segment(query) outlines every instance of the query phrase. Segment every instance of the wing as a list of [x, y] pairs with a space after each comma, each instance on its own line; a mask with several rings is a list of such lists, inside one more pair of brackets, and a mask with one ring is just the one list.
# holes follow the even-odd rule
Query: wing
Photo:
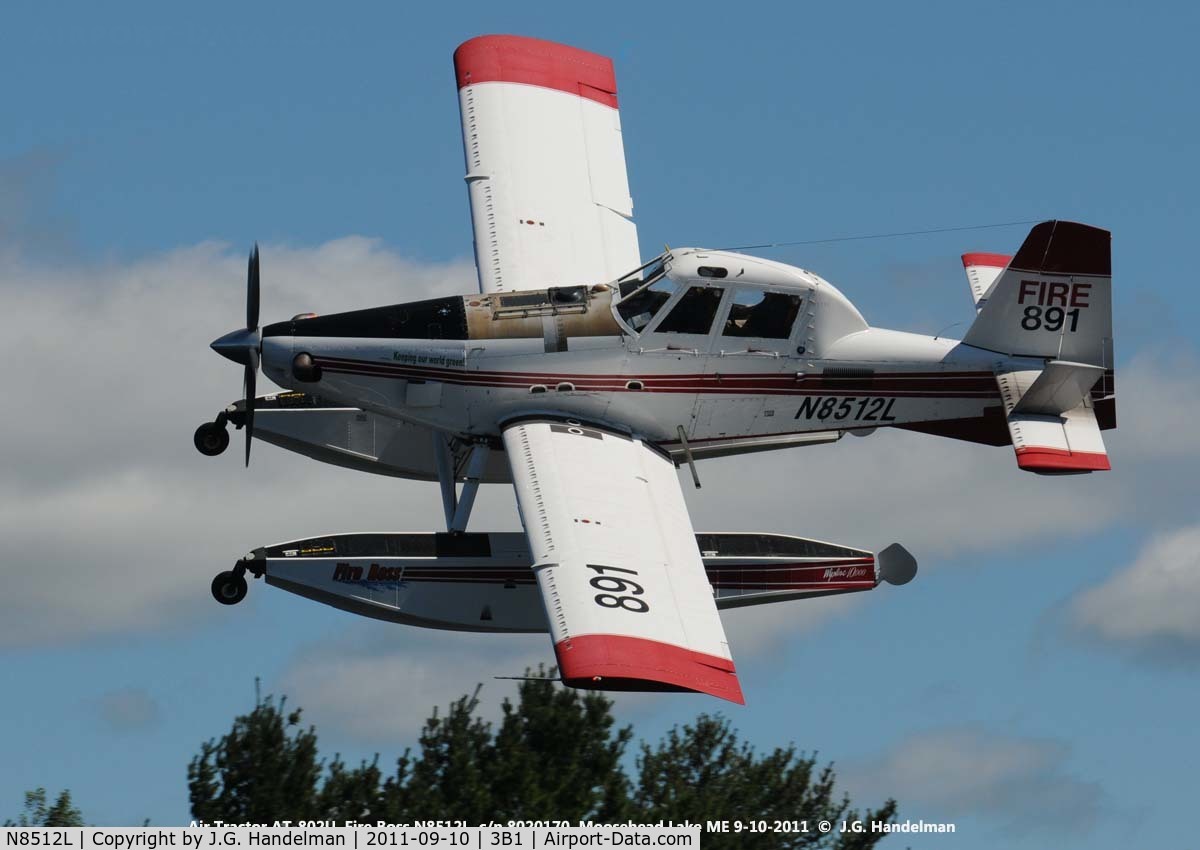
[[472, 39], [459, 46], [454, 55], [458, 87], [476, 260], [482, 293], [609, 282], [640, 265], [636, 229], [633, 223], [612, 60], [557, 43], [516, 36], [492, 35]]
[[575, 424], [546, 421], [523, 421], [506, 428], [502, 435], [511, 466], [519, 506], [550, 627], [562, 680], [570, 686], [611, 690], [680, 690], [706, 693], [739, 703], [744, 700], [672, 461], [637, 439]]

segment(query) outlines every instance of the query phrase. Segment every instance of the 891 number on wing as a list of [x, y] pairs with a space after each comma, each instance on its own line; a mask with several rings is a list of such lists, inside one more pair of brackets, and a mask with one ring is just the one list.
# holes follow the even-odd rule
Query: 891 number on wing
[[618, 573], [637, 577], [637, 571], [618, 567], [590, 564], [586, 567], [599, 573], [590, 579], [589, 583], [594, 589], [604, 591], [593, 596], [595, 603], [603, 608], [619, 609], [635, 613], [646, 613], [650, 610], [648, 603], [640, 598], [646, 591], [637, 581], [608, 573]]

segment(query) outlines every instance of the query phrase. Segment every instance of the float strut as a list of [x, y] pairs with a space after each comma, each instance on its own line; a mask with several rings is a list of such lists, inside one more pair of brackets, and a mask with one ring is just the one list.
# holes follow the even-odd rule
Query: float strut
[[466, 472], [466, 480], [449, 528], [451, 533], [460, 533], [464, 532], [468, 523], [479, 485], [485, 470], [490, 451], [486, 444], [480, 443], [473, 446], [468, 461]]
[[447, 437], [440, 432], [435, 431], [432, 436], [433, 446], [447, 529], [452, 530], [454, 520], [458, 505], [456, 489], [454, 460]]

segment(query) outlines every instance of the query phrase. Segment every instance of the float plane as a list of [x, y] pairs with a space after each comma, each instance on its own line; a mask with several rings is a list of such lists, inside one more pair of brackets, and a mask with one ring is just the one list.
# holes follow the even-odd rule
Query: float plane
[[[246, 596], [248, 573], [286, 590], [363, 615], [419, 626], [475, 631], [550, 633], [562, 682], [588, 689], [701, 692], [740, 703], [744, 699], [719, 613], [723, 609], [865, 590], [912, 579], [917, 562], [897, 543], [879, 553], [781, 534], [697, 532], [690, 521], [677, 470], [712, 458], [817, 445], [890, 427], [1012, 449], [1019, 468], [1043, 475], [1083, 474], [1110, 469], [1101, 431], [1115, 426], [1109, 231], [1059, 219], [1036, 224], [1014, 254], [966, 253], [962, 258], [977, 315], [960, 340], [873, 327], [836, 286], [807, 269], [727, 250], [675, 247], [643, 260], [632, 214], [613, 64], [607, 57], [526, 36], [489, 35], [468, 40], [454, 53], [479, 291], [326, 315], [308, 313], [260, 326], [258, 248], [249, 257], [247, 324], [211, 343], [216, 352], [244, 367], [245, 397], [196, 430], [195, 445], [204, 455], [219, 455], [229, 444], [228, 424], [244, 430], [247, 464], [252, 436], [323, 462], [384, 475], [439, 483], [447, 528], [429, 533], [328, 534], [255, 549], [212, 582], [215, 599], [231, 605]], [[525, 532], [467, 533], [472, 504], [480, 483], [512, 484]], [[259, 370], [286, 391], [256, 397]]]

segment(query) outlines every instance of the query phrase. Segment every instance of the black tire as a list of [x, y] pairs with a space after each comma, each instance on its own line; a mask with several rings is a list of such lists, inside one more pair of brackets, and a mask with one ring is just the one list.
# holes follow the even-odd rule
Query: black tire
[[245, 577], [232, 571], [226, 571], [218, 574], [213, 580], [211, 586], [212, 595], [217, 602], [226, 605], [234, 605], [240, 602], [246, 597], [248, 590], [248, 585]]
[[194, 435], [194, 445], [201, 454], [208, 456], [216, 456], [222, 453], [228, 446], [230, 442], [229, 434], [225, 427], [212, 422], [207, 422], [197, 428]]

